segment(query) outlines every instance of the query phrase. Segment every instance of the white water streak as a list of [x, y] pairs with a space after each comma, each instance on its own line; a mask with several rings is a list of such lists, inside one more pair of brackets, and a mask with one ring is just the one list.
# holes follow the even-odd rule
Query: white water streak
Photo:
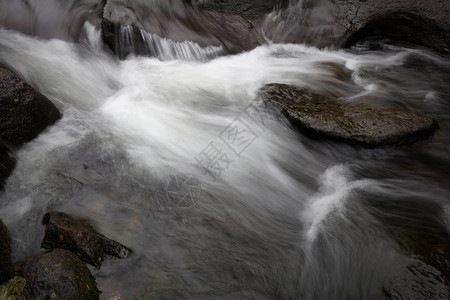
[[314, 241], [321, 230], [325, 229], [327, 225], [326, 223], [328, 219], [335, 218], [337, 214], [345, 219], [344, 215], [345, 211], [346, 201], [351, 193], [356, 189], [361, 189], [377, 183], [371, 180], [350, 180], [350, 172], [348, 168], [342, 165], [339, 165], [328, 168], [320, 178], [321, 187], [318, 193], [309, 199], [306, 209], [301, 212], [301, 219], [305, 226], [305, 239], [310, 243]]

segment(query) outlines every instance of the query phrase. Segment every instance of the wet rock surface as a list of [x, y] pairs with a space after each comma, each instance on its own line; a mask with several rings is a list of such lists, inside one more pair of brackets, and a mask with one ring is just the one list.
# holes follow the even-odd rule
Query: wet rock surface
[[6, 226], [0, 218], [0, 284], [1, 284], [11, 278], [12, 272], [11, 250], [10, 243], [10, 239], [8, 230]]
[[292, 123], [303, 131], [317, 137], [323, 136], [337, 140], [373, 147], [375, 146], [400, 145], [413, 142], [430, 136], [437, 127], [436, 121], [417, 113], [411, 112], [398, 107], [387, 106], [379, 108], [373, 108], [364, 104], [344, 104], [327, 98], [322, 95], [306, 90], [283, 84], [269, 84], [260, 89], [260, 96], [263, 100], [281, 107], [282, 111]]
[[41, 246], [46, 249], [60, 248], [68, 250], [79, 256], [81, 260], [94, 266], [99, 269], [107, 254], [119, 258], [126, 258], [131, 254], [131, 250], [117, 242], [111, 240], [100, 234], [85, 220], [73, 218], [65, 213], [52, 211], [47, 213], [43, 219], [43, 224], [46, 226], [44, 239]]
[[11, 174], [16, 162], [9, 148], [1, 141], [0, 142], [0, 190], [3, 189], [6, 180], [9, 176]]
[[61, 118], [61, 114], [51, 101], [31, 87], [20, 78], [8, 70], [0, 67], [0, 138], [13, 145], [20, 145], [33, 139], [47, 127]]
[[27, 257], [16, 263], [14, 267], [16, 274], [26, 280], [25, 286], [23, 289], [23, 294], [26, 299], [99, 299], [99, 292], [96, 286], [95, 280], [88, 269], [78, 257], [67, 250], [59, 249], [55, 249]]

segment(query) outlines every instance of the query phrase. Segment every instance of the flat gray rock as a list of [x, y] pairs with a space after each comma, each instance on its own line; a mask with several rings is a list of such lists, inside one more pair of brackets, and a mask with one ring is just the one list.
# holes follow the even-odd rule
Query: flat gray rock
[[410, 143], [429, 137], [437, 127], [436, 121], [420, 114], [404, 110], [399, 107], [387, 106], [379, 108], [374, 108], [359, 104], [344, 104], [327, 98], [322, 95], [284, 84], [269, 84], [260, 89], [260, 95], [263, 100], [273, 103], [281, 107], [282, 111], [295, 126], [317, 137], [326, 137], [347, 142], [369, 146], [400, 145]]

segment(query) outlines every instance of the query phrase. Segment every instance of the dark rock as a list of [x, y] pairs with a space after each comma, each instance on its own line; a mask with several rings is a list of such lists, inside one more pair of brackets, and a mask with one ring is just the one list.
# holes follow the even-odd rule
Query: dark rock
[[333, 0], [338, 9], [339, 17], [343, 20], [342, 24], [348, 31], [355, 31], [360, 29], [372, 19], [375, 17], [389, 14], [395, 12], [407, 12], [433, 21], [441, 27], [445, 29], [450, 29], [450, 20], [448, 17], [450, 13], [450, 4], [448, 1], [436, 0], [423, 1], [409, 0], [369, 0], [365, 1], [355, 0]]
[[0, 139], [0, 190], [3, 189], [6, 180], [9, 176], [11, 174], [16, 162], [15, 159], [7, 146], [3, 144], [3, 143]]
[[389, 106], [378, 108], [374, 108], [361, 104], [346, 105], [327, 98], [322, 95], [302, 89], [298, 89], [292, 86], [281, 84], [270, 84], [263, 87], [259, 92], [262, 99], [281, 107], [283, 112], [293, 124], [305, 132], [318, 136], [322, 136], [334, 139], [367, 146], [399, 145], [416, 141], [430, 136], [437, 126], [435, 121], [417, 113], [407, 111], [401, 108]]
[[349, 47], [354, 45], [359, 42], [384, 41], [388, 41], [392, 43], [400, 43], [425, 47], [442, 54], [449, 54], [450, 44], [450, 35], [431, 20], [415, 15], [408, 13], [398, 12], [376, 17], [372, 19], [363, 27], [359, 30], [351, 34], [346, 41], [344, 46]]
[[336, 6], [336, 14], [344, 33], [344, 46], [351, 46], [359, 42], [378, 40], [382, 41], [387, 40], [422, 46], [429, 48], [442, 54], [449, 54], [450, 36], [450, 2], [438, 0], [426, 1], [402, 0], [369, 0], [365, 1], [353, 0], [335, 0]]
[[33, 139], [48, 126], [52, 124], [62, 116], [58, 110], [46, 97], [39, 93], [17, 76], [10, 71], [0, 67], [0, 138], [13, 145], [19, 145]]
[[11, 257], [10, 239], [8, 230], [5, 224], [4, 224], [0, 218], [0, 284], [10, 279], [13, 273]]
[[96, 286], [95, 279], [91, 274], [89, 270], [77, 256], [66, 250], [60, 249], [55, 249], [29, 256], [16, 263], [14, 267], [16, 274], [27, 281], [23, 290], [23, 294], [26, 299], [99, 299], [99, 291]]
[[0, 299], [7, 300], [26, 300], [25, 291], [26, 281], [24, 278], [16, 276], [4, 284], [0, 286]]
[[85, 220], [75, 219], [64, 213], [58, 212], [48, 212], [43, 219], [43, 224], [46, 225], [45, 234], [42, 244], [43, 248], [48, 249], [59, 248], [66, 249], [78, 255], [81, 260], [94, 266], [99, 269], [107, 254], [120, 258], [126, 258], [131, 254], [131, 250], [117, 242], [111, 240], [100, 234]]

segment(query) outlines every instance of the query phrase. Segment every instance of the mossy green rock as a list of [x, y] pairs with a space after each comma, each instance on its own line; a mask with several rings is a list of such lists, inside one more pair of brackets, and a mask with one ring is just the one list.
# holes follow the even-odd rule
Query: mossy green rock
[[17, 276], [0, 286], [0, 299], [5, 300], [26, 300], [25, 296], [24, 295], [24, 291], [26, 284], [26, 280], [23, 278]]
[[260, 96], [264, 101], [280, 106], [282, 111], [291, 122], [302, 131], [316, 137], [324, 137], [342, 141], [371, 147], [408, 144], [429, 137], [437, 127], [436, 121], [418, 113], [408, 111], [400, 107], [387, 106], [381, 107], [371, 107], [366, 104], [345, 104], [310, 91], [283, 84], [269, 84], [260, 89]]
[[26, 299], [45, 299], [84, 300], [99, 299], [99, 291], [96, 285], [95, 279], [91, 274], [89, 270], [77, 256], [66, 250], [60, 249], [55, 249], [30, 256], [14, 264], [14, 268], [17, 275], [24, 278], [26, 282], [24, 293]]
[[5, 224], [4, 224], [0, 218], [0, 284], [8, 280], [12, 277], [12, 266], [11, 257], [10, 240], [8, 230]]

